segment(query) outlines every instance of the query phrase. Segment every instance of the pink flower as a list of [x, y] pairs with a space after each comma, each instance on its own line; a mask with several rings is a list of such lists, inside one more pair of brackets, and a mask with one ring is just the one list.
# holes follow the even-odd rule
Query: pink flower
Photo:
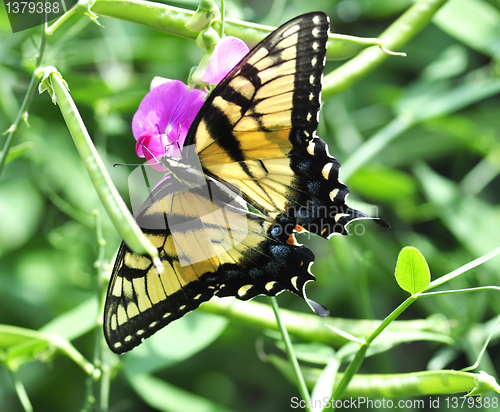
[[230, 36], [226, 36], [219, 41], [215, 47], [207, 69], [202, 79], [205, 82], [216, 85], [234, 68], [249, 51], [248, 47], [241, 39]]
[[180, 158], [179, 150], [183, 147], [187, 133], [198, 112], [203, 104], [206, 95], [203, 91], [196, 89], [190, 91], [186, 85], [180, 81], [174, 80], [162, 84], [151, 90], [143, 99], [133, 119], [132, 126], [134, 136], [137, 141], [136, 150], [138, 157], [144, 157], [157, 171], [166, 169], [157, 163], [163, 155]]
[[[182, 81], [172, 80], [161, 84], [151, 90], [143, 99], [133, 119], [132, 126], [134, 136], [137, 141], [136, 146], [137, 155], [146, 159], [154, 169], [161, 171], [166, 170], [159, 162], [164, 155], [176, 158], [181, 158], [180, 148], [182, 149], [188, 132], [197, 114], [203, 105], [206, 93], [198, 89], [190, 90]], [[222, 38], [215, 47], [206, 72], [203, 77], [203, 81], [215, 85], [219, 83], [248, 52], [248, 48], [244, 42], [239, 39], [230, 36]]]

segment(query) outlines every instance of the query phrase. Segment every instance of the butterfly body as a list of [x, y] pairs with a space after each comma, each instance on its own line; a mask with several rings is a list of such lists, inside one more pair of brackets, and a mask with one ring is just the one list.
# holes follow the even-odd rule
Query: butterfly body
[[208, 97], [189, 130], [181, 159], [166, 158], [161, 161], [171, 175], [153, 190], [136, 217], [137, 222], [151, 242], [157, 247], [165, 269], [158, 275], [149, 257], [135, 254], [123, 242], [117, 257], [107, 297], [104, 320], [105, 337], [111, 349], [118, 354], [129, 350], [164, 326], [194, 309], [213, 296], [233, 296], [244, 301], [261, 294], [273, 296], [284, 290], [289, 290], [304, 298], [318, 314], [327, 315], [327, 309], [305, 298], [304, 285], [315, 278], [309, 271], [315, 255], [306, 247], [296, 242], [294, 233], [306, 231], [328, 238], [334, 234], [347, 234], [346, 226], [351, 220], [372, 218], [344, 204], [349, 189], [337, 179], [341, 164], [328, 153], [327, 144], [315, 134], [318, 123], [321, 86], [328, 35], [328, 17], [322, 13], [311, 13], [299, 17], [283, 25], [252, 50], [221, 82]]

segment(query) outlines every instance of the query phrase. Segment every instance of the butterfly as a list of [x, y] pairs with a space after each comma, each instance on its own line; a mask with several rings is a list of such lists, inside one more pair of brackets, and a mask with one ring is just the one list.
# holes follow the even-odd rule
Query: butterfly
[[147, 237], [158, 249], [165, 270], [158, 275], [149, 256], [136, 254], [124, 242], [119, 249], [108, 290], [104, 315], [104, 334], [111, 351], [122, 353], [132, 349], [164, 326], [186, 314], [214, 296], [232, 296], [246, 301], [258, 295], [274, 296], [286, 289], [302, 297], [317, 314], [327, 316], [327, 309], [307, 298], [304, 291], [306, 282], [315, 280], [309, 269], [314, 260], [313, 251], [296, 241], [295, 234], [306, 231], [327, 238], [335, 234], [347, 235], [346, 224], [357, 219], [372, 219], [384, 227], [388, 225], [381, 219], [373, 218], [344, 204], [350, 190], [338, 180], [340, 163], [329, 154], [327, 144], [315, 134], [318, 124], [322, 76], [326, 59], [329, 19], [324, 13], [316, 12], [300, 16], [279, 27], [247, 54], [209, 95], [188, 131], [181, 160], [164, 156], [160, 161], [169, 177], [154, 187], [135, 219]]

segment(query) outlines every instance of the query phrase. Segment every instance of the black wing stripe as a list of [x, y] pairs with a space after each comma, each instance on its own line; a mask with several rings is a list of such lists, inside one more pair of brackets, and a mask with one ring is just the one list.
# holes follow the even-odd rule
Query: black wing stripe
[[[123, 243], [115, 264], [106, 302], [104, 326], [106, 340], [115, 353], [124, 353], [172, 321], [179, 318], [213, 296], [234, 296], [244, 301], [260, 294], [273, 296], [285, 289], [304, 297], [304, 285], [315, 278], [308, 270], [315, 256], [308, 248], [297, 243], [292, 233], [301, 227], [326, 238], [335, 233], [347, 234], [345, 227], [351, 220], [369, 217], [345, 205], [348, 188], [338, 181], [339, 164], [328, 152], [326, 144], [315, 135], [321, 96], [321, 82], [325, 61], [328, 25], [328, 17], [322, 13], [310, 13], [286, 23], [253, 49], [213, 91], [198, 114], [187, 136], [185, 146], [196, 144], [202, 166], [208, 181], [208, 191], [196, 190], [186, 191], [186, 183], [174, 173], [153, 192], [139, 214], [137, 221], [159, 252], [165, 268], [163, 274], [157, 275], [149, 257], [135, 254]], [[243, 199], [251, 204], [263, 214], [250, 213]], [[172, 171], [188, 165], [181, 160], [178, 166], [168, 161]], [[237, 187], [241, 190], [241, 197], [228, 194]], [[317, 210], [336, 213], [318, 217]]]

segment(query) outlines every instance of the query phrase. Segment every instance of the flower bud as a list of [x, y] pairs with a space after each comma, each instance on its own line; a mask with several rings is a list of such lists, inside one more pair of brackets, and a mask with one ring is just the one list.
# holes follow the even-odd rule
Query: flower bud
[[214, 18], [220, 18], [220, 12], [217, 6], [213, 0], [201, 0], [199, 5], [196, 11], [192, 17], [188, 21], [185, 25], [187, 29], [193, 32], [199, 32], [209, 27], [210, 24]]

